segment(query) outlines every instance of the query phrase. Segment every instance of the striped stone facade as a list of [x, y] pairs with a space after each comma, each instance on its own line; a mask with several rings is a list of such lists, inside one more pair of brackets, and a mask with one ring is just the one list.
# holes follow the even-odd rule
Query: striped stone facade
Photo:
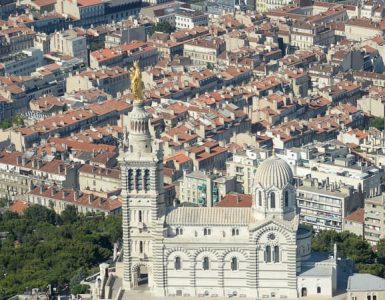
[[[228, 296], [262, 298], [297, 298], [297, 274], [302, 260], [309, 256], [310, 250], [311, 234], [305, 239], [301, 235], [301, 246], [302, 252], [297, 250], [298, 215], [296, 213], [295, 189], [292, 183], [292, 173], [283, 162], [275, 158], [267, 163], [271, 164], [261, 176], [271, 176], [280, 175], [279, 180], [270, 180], [256, 176], [252, 208], [220, 207], [165, 207], [163, 192], [162, 152], [160, 145], [151, 139], [148, 129], [148, 118], [143, 108], [143, 104], [135, 104], [128, 121], [129, 142], [126, 150], [119, 158], [122, 175], [124, 276], [123, 281], [124, 290], [136, 289], [140, 283], [147, 283], [150, 292], [158, 296], [202, 296], [219, 297]], [[259, 199], [259, 191], [263, 192], [263, 199]], [[274, 186], [275, 181], [280, 186]], [[148, 279], [144, 279], [144, 273]]]

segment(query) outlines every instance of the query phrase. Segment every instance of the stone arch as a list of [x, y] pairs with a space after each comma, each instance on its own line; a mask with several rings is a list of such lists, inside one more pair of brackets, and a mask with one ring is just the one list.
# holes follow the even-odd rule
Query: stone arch
[[206, 248], [201, 248], [195, 251], [194, 256], [193, 254], [194, 260], [195, 261], [197, 261], [198, 256], [200, 258], [202, 253], [208, 253], [213, 257], [215, 257], [216, 261], [220, 261], [220, 256], [218, 252], [210, 248], [208, 248], [204, 247]]
[[220, 258], [220, 259], [223, 263], [227, 257], [232, 253], [236, 253], [243, 257], [246, 261], [248, 259], [248, 255], [247, 254], [244, 250], [235, 248], [230, 248], [223, 252]]
[[223, 254], [222, 259], [222, 266], [224, 270], [229, 270], [230, 268], [231, 260], [232, 258], [236, 258], [238, 262], [238, 268], [240, 264], [242, 265], [243, 263], [247, 261], [247, 255], [243, 252], [245, 251], [234, 249], [230, 249]]
[[287, 242], [292, 242], [293, 240], [292, 236], [288, 232], [292, 229], [287, 229], [280, 226], [278, 226], [274, 223], [270, 222], [272, 223], [266, 224], [255, 232], [253, 236], [253, 240], [258, 243], [262, 235], [268, 232], [274, 232], [274, 231], [282, 234], [285, 238]]
[[209, 248], [202, 248], [198, 250], [197, 250], [194, 256], [195, 269], [198, 270], [202, 268], [202, 266], [198, 264], [202, 263], [205, 257], [208, 257], [210, 262], [210, 268], [214, 265], [220, 266], [221, 263], [220, 256], [216, 251]]
[[176, 257], [179, 257], [181, 261], [181, 269], [190, 268], [191, 260], [191, 256], [188, 252], [181, 248], [175, 248], [167, 251], [165, 254], [167, 266], [167, 269], [174, 269], [174, 265]]
[[170, 259], [168, 258], [173, 257], [179, 254], [183, 256], [185, 258], [192, 261], [193, 257], [189, 252], [182, 248], [178, 247], [179, 248], [173, 248], [166, 251], [165, 254], [166, 259]]
[[131, 270], [132, 274], [132, 284], [133, 288], [137, 288], [140, 284], [140, 273], [141, 275], [145, 268], [146, 269], [148, 278], [148, 287], [152, 287], [153, 283], [153, 276], [152, 269], [150, 264], [145, 262], [140, 262], [133, 265]]

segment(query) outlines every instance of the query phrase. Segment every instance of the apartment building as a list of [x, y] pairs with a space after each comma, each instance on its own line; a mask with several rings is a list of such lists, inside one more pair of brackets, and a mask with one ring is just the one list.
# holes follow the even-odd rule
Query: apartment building
[[258, 164], [260, 160], [258, 154], [255, 150], [247, 149], [243, 152], [233, 154], [231, 159], [226, 162], [226, 172], [227, 176], [236, 176], [236, 190], [238, 193], [251, 194], [252, 192], [253, 183]]
[[31, 151], [22, 152], [14, 151], [1, 151], [0, 156], [0, 197], [7, 197], [12, 200], [26, 194], [35, 186], [43, 184], [55, 185], [59, 187], [73, 188], [77, 188], [78, 184], [77, 177], [77, 172], [78, 166], [74, 163], [69, 164], [57, 159], [50, 155], [40, 156]]
[[12, 53], [20, 52], [20, 51], [28, 49], [34, 46], [35, 32], [31, 29], [27, 27], [19, 26], [12, 27], [1, 29], [0, 44], [0, 56], [8, 55]]
[[195, 171], [187, 174], [186, 171], [180, 185], [180, 190], [179, 194], [181, 203], [189, 203], [200, 206], [205, 206], [210, 207], [215, 206], [217, 202], [221, 201], [229, 192], [235, 192], [235, 178], [233, 177], [221, 176], [210, 174], [200, 171]]
[[68, 77], [66, 81], [66, 90], [68, 93], [72, 93], [76, 91], [84, 90], [88, 90], [97, 87], [116, 98], [118, 92], [122, 93], [125, 89], [126, 91], [129, 87], [129, 72], [126, 70], [119, 67], [114, 67], [97, 70], [90, 70], [84, 71], [78, 74]]
[[342, 232], [345, 217], [347, 216], [358, 208], [362, 207], [364, 198], [363, 193], [355, 189], [351, 186], [346, 185], [342, 183], [340, 184], [331, 183], [326, 180], [320, 182], [315, 178], [308, 178], [300, 181], [300, 185], [297, 188], [297, 205], [300, 210], [300, 221], [304, 223], [312, 226], [315, 231], [326, 230], [334, 230], [338, 232]]
[[374, 38], [375, 37], [384, 35], [385, 29], [380, 22], [375, 22], [369, 18], [351, 18], [346, 22], [345, 27], [345, 31], [346, 39], [354, 41], [362, 41]]
[[256, 0], [255, 2], [256, 10], [261, 13], [267, 12], [281, 7], [290, 4], [288, 3], [292, 3], [288, 0], [274, 0], [270, 1], [264, 0]]
[[191, 29], [198, 26], [208, 26], [208, 16], [204, 12], [200, 11], [185, 9], [179, 9], [175, 14], [175, 25], [176, 29], [184, 29], [189, 28]]
[[290, 36], [291, 40], [291, 45], [300, 49], [309, 49], [316, 45], [321, 46], [327, 47], [334, 43], [335, 41], [334, 31], [323, 24], [319, 24], [311, 22], [306, 22], [298, 21], [294, 23]]
[[381, 191], [381, 178], [383, 171], [373, 166], [368, 165], [363, 162], [357, 161], [354, 155], [348, 153], [346, 156], [331, 158], [324, 158], [329, 161], [311, 160], [307, 168], [299, 167], [297, 169], [298, 175], [305, 176], [310, 173], [312, 178], [316, 178], [320, 181], [329, 179], [329, 183], [335, 183], [339, 184], [343, 183], [354, 187], [355, 189], [360, 190], [364, 193], [365, 197], [370, 197], [378, 195]]
[[111, 67], [116, 66], [125, 67], [129, 67], [133, 65], [134, 61], [138, 61], [141, 68], [155, 65], [158, 61], [158, 51], [156, 47], [151, 46], [145, 42], [135, 41], [130, 43], [124, 44], [117, 47], [111, 48], [106, 48], [99, 50], [94, 51], [90, 53], [90, 67], [94, 69], [98, 69], [104, 67]]
[[376, 245], [379, 240], [385, 238], [385, 194], [381, 194], [374, 197], [366, 198], [364, 207], [365, 211], [365, 216], [364, 235], [365, 239], [372, 245]]
[[50, 94], [56, 96], [64, 95], [64, 76], [60, 69], [52, 70], [51, 71], [48, 66], [39, 68], [35, 72], [31, 74], [33, 76], [16, 76], [12, 75], [8, 76], [0, 76], [0, 97], [2, 96], [4, 100], [2, 102], [0, 106], [0, 120], [11, 118], [14, 114], [27, 112], [29, 105], [29, 101]]
[[202, 38], [194, 40], [185, 44], [184, 46], [183, 55], [190, 58], [195, 65], [206, 65], [210, 63], [215, 64], [217, 63], [218, 57], [221, 53], [225, 51], [226, 47], [226, 43], [222, 39], [218, 38], [213, 38]]
[[107, 192], [107, 193], [119, 191], [121, 187], [120, 170], [100, 167], [88, 164], [84, 164], [79, 170], [79, 187], [81, 191]]
[[359, 208], [350, 214], [345, 217], [343, 225], [343, 231], [348, 231], [357, 235], [357, 236], [361, 236], [364, 237], [365, 210], [362, 206], [362, 208]]
[[37, 68], [42, 66], [43, 62], [43, 53], [40, 49], [34, 48], [30, 48], [32, 49], [22, 50], [21, 52], [0, 58], [0, 76], [11, 75], [20, 75], [25, 76], [29, 75], [37, 69]]
[[0, 0], [0, 19], [5, 19], [11, 14], [15, 13], [16, 9], [16, 0]]
[[108, 100], [101, 104], [93, 104], [81, 109], [67, 111], [57, 115], [46, 118], [28, 127], [11, 128], [0, 132], [0, 138], [4, 140], [8, 140], [15, 145], [16, 150], [21, 151], [33, 146], [34, 143], [38, 143], [43, 139], [47, 139], [56, 135], [64, 137], [69, 135], [82, 129], [88, 128], [93, 125], [102, 125], [108, 123], [112, 124], [116, 123], [121, 114], [127, 113], [130, 107], [125, 101]]
[[87, 40], [85, 36], [79, 35], [76, 31], [69, 29], [71, 30], [67, 30], [53, 33], [50, 40], [50, 50], [53, 52], [57, 52], [73, 57], [81, 58], [86, 65], [88, 65], [88, 57]]
[[54, 186], [49, 186], [42, 184], [34, 188], [28, 193], [27, 197], [28, 203], [41, 205], [49, 208], [53, 208], [58, 215], [65, 210], [67, 206], [74, 206], [78, 212], [84, 214], [91, 213], [109, 215], [116, 215], [120, 213], [122, 204], [120, 199], [115, 195], [106, 194], [100, 195], [80, 192], [72, 189], [60, 189]]
[[385, 89], [381, 87], [373, 87], [373, 86], [369, 88], [369, 94], [357, 100], [357, 104], [358, 108], [372, 116], [383, 118], [385, 115]]
[[228, 155], [227, 148], [220, 146], [218, 142], [209, 140], [211, 141], [202, 142], [198, 144], [184, 150], [186, 155], [188, 155], [190, 159], [192, 159], [195, 170], [211, 170], [215, 169], [220, 170], [224, 169]]

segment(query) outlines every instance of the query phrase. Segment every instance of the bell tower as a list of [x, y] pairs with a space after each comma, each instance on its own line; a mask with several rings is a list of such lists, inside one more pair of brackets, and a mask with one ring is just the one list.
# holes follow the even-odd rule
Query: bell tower
[[131, 93], [134, 97], [133, 109], [124, 125], [128, 133], [128, 142], [119, 155], [119, 162], [121, 170], [121, 185], [123, 236], [123, 263], [124, 267], [123, 282], [123, 287], [128, 290], [134, 288], [141, 283], [141, 275], [148, 275], [148, 287], [152, 287], [153, 279], [151, 275], [154, 254], [153, 249], [154, 235], [158, 221], [165, 214], [165, 206], [163, 192], [163, 153], [160, 144], [153, 140], [149, 131], [149, 117], [145, 110], [141, 91], [142, 86], [141, 75], [138, 64], [135, 62], [131, 77]]

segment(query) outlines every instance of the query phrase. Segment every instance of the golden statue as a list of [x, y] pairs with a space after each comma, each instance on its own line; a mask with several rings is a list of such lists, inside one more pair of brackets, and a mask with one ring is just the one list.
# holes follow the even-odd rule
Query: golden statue
[[131, 69], [130, 78], [131, 82], [130, 89], [132, 96], [133, 94], [134, 102], [138, 103], [142, 103], [143, 101], [142, 82], [142, 77], [141, 72], [138, 61], [135, 61], [134, 64], [133, 68]]

